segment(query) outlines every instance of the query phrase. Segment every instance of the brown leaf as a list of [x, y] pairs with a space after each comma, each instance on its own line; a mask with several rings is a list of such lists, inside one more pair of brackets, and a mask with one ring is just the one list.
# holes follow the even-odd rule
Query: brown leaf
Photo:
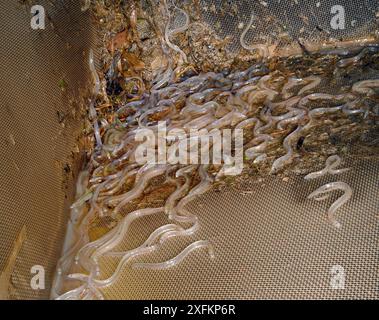
[[135, 54], [127, 52], [124, 52], [123, 56], [126, 60], [129, 67], [130, 68], [136, 71], [142, 71], [145, 67], [145, 65], [143, 61], [138, 58]]
[[114, 36], [114, 37], [110, 42], [108, 45], [107, 49], [112, 53], [115, 51], [113, 50], [119, 49], [125, 46], [129, 43], [129, 35], [126, 29], [125, 31], [120, 32]]

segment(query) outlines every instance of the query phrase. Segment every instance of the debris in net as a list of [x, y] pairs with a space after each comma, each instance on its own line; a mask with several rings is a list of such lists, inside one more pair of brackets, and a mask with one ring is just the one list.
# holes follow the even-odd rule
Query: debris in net
[[[322, 163], [327, 155], [345, 150], [347, 141], [361, 141], [362, 135], [377, 130], [378, 115], [373, 111], [378, 99], [378, 80], [362, 80], [362, 74], [356, 75], [357, 60], [364, 59], [369, 64], [375, 64], [375, 50], [367, 50], [352, 63], [330, 54], [267, 60], [267, 49], [265, 45], [257, 47], [245, 45], [245, 36], [253, 21], [253, 16], [241, 35], [241, 44], [248, 51], [260, 49], [262, 61], [238, 60], [224, 64], [230, 57], [221, 54], [209, 61], [208, 52], [222, 45], [211, 37], [200, 36], [209, 33], [201, 22], [191, 22], [191, 16], [183, 9], [163, 1], [153, 9], [163, 13], [160, 21], [151, 17], [134, 3], [128, 14], [113, 11], [115, 4], [103, 9], [98, 2], [92, 5], [100, 11], [104, 10], [104, 23], [109, 29], [105, 35], [102, 72], [96, 73], [92, 52], [89, 65], [93, 76], [94, 87], [86, 130], [87, 137], [92, 143], [87, 165], [78, 184], [77, 199], [71, 208], [75, 241], [58, 262], [58, 279], [54, 288], [59, 299], [104, 299], [102, 288], [112, 285], [131, 260], [159, 249], [167, 239], [195, 235], [201, 224], [198, 218], [186, 209], [186, 205], [212, 188], [228, 179], [226, 175], [230, 159], [222, 159], [220, 164], [141, 164], [136, 161], [137, 148], [144, 142], [135, 138], [141, 128], [153, 131], [152, 143], [157, 154], [159, 150], [158, 122], [166, 122], [167, 130], [182, 129], [185, 134], [178, 140], [169, 141], [168, 158], [174, 158], [181, 142], [191, 144], [190, 130], [205, 129], [208, 133], [214, 129], [243, 130], [244, 171], [240, 174], [251, 179], [251, 172], [263, 175], [287, 173], [300, 166], [308, 172], [314, 163]], [[171, 222], [159, 227], [147, 237], [142, 245], [126, 250], [118, 248], [129, 233], [130, 223], [149, 214], [163, 214]], [[335, 190], [345, 190], [345, 195], [336, 201], [328, 211], [329, 221], [338, 228], [334, 213], [351, 197], [351, 189], [343, 182], [327, 184], [308, 196], [321, 201], [320, 195]], [[121, 258], [112, 275], [105, 279], [101, 269], [101, 258]], [[339, 173], [346, 169], [337, 169], [339, 158], [329, 158], [327, 162], [328, 172]], [[67, 280], [80, 280], [81, 285], [65, 292], [60, 283]], [[172, 261], [179, 261], [198, 244], [208, 245], [208, 241], [202, 240]], [[183, 18], [181, 25], [171, 26], [177, 14]], [[210, 42], [207, 47], [202, 41], [191, 42], [198, 35]], [[210, 142], [206, 149], [211, 153], [216, 146]], [[172, 265], [164, 264], [145, 265], [153, 268]], [[343, 86], [335, 80], [348, 79]], [[150, 30], [141, 30], [141, 23]], [[223, 53], [224, 48], [215, 51]], [[205, 72], [204, 61], [208, 64]]]
[[10, 253], [0, 274], [0, 300], [7, 300], [10, 298], [12, 291], [12, 280], [11, 278], [15, 268], [17, 258], [24, 243], [27, 239], [27, 230], [26, 225], [24, 225], [18, 235], [14, 242]]
[[83, 0], [83, 3], [81, 7], [81, 11], [85, 12], [86, 11], [90, 8], [91, 4], [91, 0]]
[[16, 144], [15, 138], [14, 138], [13, 134], [10, 134], [9, 136], [9, 140], [12, 145], [15, 146]]

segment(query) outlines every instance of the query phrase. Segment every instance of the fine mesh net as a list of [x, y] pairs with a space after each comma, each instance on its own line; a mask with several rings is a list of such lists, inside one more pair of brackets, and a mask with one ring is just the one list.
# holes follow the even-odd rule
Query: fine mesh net
[[[64, 3], [39, 1], [45, 8], [48, 15], [45, 30], [33, 30], [30, 26], [31, 17], [30, 5], [15, 1], [7, 1], [0, 4], [1, 36], [3, 43], [0, 50], [1, 62], [1, 140], [1, 181], [0, 248], [1, 298], [34, 299], [48, 299], [57, 260], [61, 253], [67, 221], [67, 211], [72, 201], [73, 190], [72, 185], [73, 175], [80, 165], [81, 156], [79, 152], [77, 138], [81, 130], [82, 115], [87, 106], [78, 93], [84, 91], [87, 80], [83, 62], [83, 51], [87, 50], [93, 40], [89, 27], [90, 23], [88, 14], [82, 14], [78, 5], [73, 1]], [[31, 289], [31, 268], [36, 265], [44, 266], [46, 279], [44, 291]]]
[[[199, 218], [200, 228], [194, 235], [169, 239], [156, 251], [130, 260], [122, 269], [119, 279], [111, 286], [100, 289], [104, 299], [378, 299], [378, 185], [379, 167], [377, 149], [378, 134], [375, 120], [361, 121], [350, 119], [331, 118], [331, 125], [339, 123], [344, 128], [335, 135], [336, 145], [326, 144], [322, 158], [305, 158], [303, 167], [300, 158], [295, 161], [298, 171], [292, 168], [277, 176], [268, 175], [266, 170], [251, 170], [232, 183], [225, 182], [190, 202], [186, 208]], [[159, 36], [147, 21], [149, 15], [157, 30], [168, 23], [162, 1], [147, 1], [90, 1], [90, 11], [82, 11], [77, 1], [41, 2], [48, 12], [47, 29], [38, 31], [30, 29], [30, 5], [22, 2], [0, 5], [3, 40], [1, 90], [3, 109], [0, 119], [3, 129], [0, 143], [4, 151], [1, 158], [0, 272], [5, 280], [0, 287], [1, 298], [22, 299], [41, 299], [49, 297], [58, 260], [61, 254], [78, 172], [89, 159], [93, 143], [88, 137], [78, 139], [87, 129], [87, 114], [89, 88], [92, 84], [88, 76], [88, 52], [91, 47], [95, 51], [97, 68], [109, 94], [118, 90], [111, 82], [106, 71], [110, 64], [109, 47], [98, 50], [98, 42], [118, 36], [131, 25], [133, 8], [139, 8], [147, 14], [138, 16], [136, 26], [140, 42], [125, 37], [127, 60], [135, 59], [139, 45], [143, 48], [140, 59], [144, 64], [141, 76], [149, 89], [156, 70]], [[257, 52], [243, 49], [240, 38], [253, 15], [252, 25], [245, 33], [245, 43], [249, 45], [265, 43], [273, 60], [299, 53], [306, 57], [313, 50], [340, 50], [345, 58], [353, 57], [361, 51], [344, 54], [343, 49], [371, 44], [374, 49], [378, 36], [378, 1], [339, 1], [337, 12], [331, 12], [335, 1], [213, 1], [200, 1], [167, 2], [172, 15], [169, 24], [171, 30], [185, 25], [186, 18], [183, 12], [173, 9], [174, 4], [188, 14], [191, 23], [184, 34], [173, 35], [171, 41], [182, 49], [197, 72], [243, 70], [257, 61]], [[353, 190], [353, 198], [337, 211], [337, 219], [343, 226], [337, 230], [329, 224], [326, 213], [331, 204], [341, 195], [337, 192], [325, 201], [308, 200], [307, 196], [317, 188], [332, 181], [345, 181]], [[134, 220], [127, 235], [115, 249], [125, 252], [141, 245], [155, 229], [170, 222], [164, 212]], [[336, 94], [356, 81], [378, 78], [378, 68], [365, 66], [365, 57], [349, 79], [338, 73], [331, 81], [321, 73], [322, 81], [317, 92]], [[178, 265], [165, 270], [134, 269], [133, 265], [138, 262], [162, 262], [172, 258], [193, 242], [207, 239], [213, 244], [215, 256], [212, 260], [206, 247], [193, 251]], [[343, 154], [343, 166], [352, 169], [337, 176], [327, 175], [319, 179], [305, 181], [303, 174], [323, 168], [326, 155]], [[114, 228], [117, 222], [102, 216], [91, 223], [88, 232], [91, 241], [98, 239]], [[164, 206], [163, 198], [152, 195], [151, 199], [139, 198], [127, 204], [121, 213], [121, 218], [138, 208]], [[46, 271], [46, 287], [43, 291], [31, 288], [31, 267], [41, 265]], [[121, 259], [116, 257], [100, 257], [100, 279], [110, 278]], [[334, 29], [330, 21], [343, 7], [345, 20], [342, 29]], [[60, 293], [77, 288], [84, 282], [68, 280], [62, 286]], [[322, 127], [303, 143], [311, 148], [326, 127]], [[295, 60], [278, 64], [280, 70], [302, 68]], [[334, 287], [335, 269], [343, 273], [344, 288]], [[367, 64], [375, 60], [376, 51], [368, 53]], [[159, 177], [151, 185], [164, 185], [164, 177]], [[312, 73], [301, 76], [319, 75], [317, 62]], [[72, 266], [70, 272], [83, 272], [76, 266]], [[362, 145], [358, 145], [357, 136], [364, 136]], [[170, 193], [164, 187], [155, 194]], [[68, 233], [65, 240], [70, 244], [72, 234]], [[124, 78], [135, 76], [127, 71]], [[323, 63], [337, 63], [333, 58]], [[108, 11], [103, 8], [118, 8]]]
[[[337, 180], [346, 182], [355, 190], [352, 201], [338, 212], [338, 219], [343, 227], [337, 231], [327, 222], [326, 211], [336, 197], [320, 203], [306, 199], [308, 194], [323, 184], [336, 180], [328, 175], [316, 181], [305, 181], [301, 176], [288, 179], [268, 178], [261, 182], [241, 182], [240, 186], [206, 194], [189, 205], [189, 209], [199, 215], [201, 230], [191, 238], [173, 239], [154, 254], [133, 260], [126, 266], [119, 281], [104, 292], [106, 297], [118, 299], [321, 299], [377, 299], [377, 250], [378, 242], [377, 231], [378, 197], [377, 184], [379, 172], [378, 160], [352, 159], [346, 163], [355, 169], [339, 176]], [[131, 265], [136, 262], [164, 262], [179, 253], [190, 243], [200, 239], [210, 239], [214, 245], [216, 258], [210, 260], [206, 249], [192, 252], [179, 266], [166, 270], [132, 270]], [[166, 222], [163, 218], [145, 219], [133, 225], [127, 242], [133, 248], [156, 228]], [[342, 266], [346, 276], [344, 289], [334, 289], [331, 283], [334, 266]], [[107, 261], [106, 273], [112, 274], [114, 265]]]
[[[199, 1], [198, 5], [201, 19], [205, 20], [222, 38], [230, 37], [230, 50], [237, 51], [241, 49], [239, 36], [249, 23], [252, 14], [255, 18], [252, 25], [246, 36], [246, 43], [270, 43], [275, 46], [274, 54], [289, 54], [300, 50], [299, 43], [311, 49], [320, 49], [320, 45], [327, 47], [335, 45], [335, 41], [344, 42], [355, 39], [361, 39], [367, 41], [373, 40], [376, 36], [376, 15], [378, 8], [378, 1], [362, 1], [358, 3], [347, 0], [336, 2], [332, 0], [320, 0], [260, 1], [215, 1]], [[333, 25], [333, 18], [342, 8], [344, 22], [337, 19], [337, 26]], [[188, 4], [189, 11], [192, 4]], [[194, 8], [189, 12], [194, 12]]]

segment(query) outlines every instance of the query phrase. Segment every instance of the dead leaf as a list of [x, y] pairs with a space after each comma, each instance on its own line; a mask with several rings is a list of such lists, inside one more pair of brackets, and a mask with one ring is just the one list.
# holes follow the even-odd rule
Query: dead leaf
[[24, 225], [21, 230], [16, 240], [14, 241], [13, 248], [9, 257], [3, 270], [0, 274], [0, 300], [5, 300], [9, 298], [9, 289], [12, 287], [10, 282], [12, 273], [13, 273], [16, 262], [17, 257], [26, 238], [26, 226]]
[[114, 51], [128, 45], [130, 41], [130, 37], [126, 29], [125, 31], [120, 32], [114, 36], [114, 37], [110, 42], [107, 47], [108, 51], [112, 53], [112, 55]]
[[135, 54], [127, 52], [125, 52], [124, 51], [123, 56], [126, 60], [127, 64], [129, 68], [134, 70], [135, 71], [140, 71], [144, 70], [145, 66], [144, 62], [138, 58]]

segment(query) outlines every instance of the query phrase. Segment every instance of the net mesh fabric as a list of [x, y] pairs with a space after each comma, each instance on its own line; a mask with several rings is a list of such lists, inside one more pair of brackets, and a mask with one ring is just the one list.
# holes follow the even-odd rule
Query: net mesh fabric
[[[321, 45], [337, 43], [357, 39], [368, 39], [377, 37], [376, 29], [377, 25], [377, 13], [379, 9], [378, 1], [360, 1], [359, 4], [348, 0], [339, 1], [338, 5], [334, 0], [292, 0], [288, 1], [276, 0], [258, 0], [254, 1], [244, 0], [240, 1], [204, 0], [197, 1], [184, 1], [179, 5], [194, 17], [198, 17], [200, 22], [204, 22], [221, 37], [230, 39], [228, 49], [234, 52], [241, 51], [240, 35], [247, 26], [252, 15], [255, 17], [251, 26], [246, 34], [245, 39], [247, 44], [264, 43], [275, 45], [274, 54], [287, 54], [294, 50], [299, 52], [299, 41], [310, 48], [317, 48]], [[337, 5], [343, 9], [345, 18], [344, 25], [337, 29], [331, 25], [331, 21], [336, 12], [332, 12], [332, 8]], [[177, 25], [184, 22], [178, 18]]]
[[[80, 162], [74, 162], [72, 157], [81, 127], [81, 113], [86, 107], [85, 103], [79, 95], [79, 90], [84, 90], [87, 82], [82, 53], [90, 46], [92, 39], [90, 31], [88, 15], [83, 15], [75, 2], [53, 3], [46, 1], [38, 2], [47, 10], [46, 30], [32, 30], [30, 26], [30, 6], [17, 1], [0, 3], [1, 36], [3, 43], [0, 52], [2, 58], [0, 83], [2, 87], [0, 91], [2, 110], [0, 117], [1, 131], [0, 209], [0, 274], [9, 273], [8, 282], [0, 288], [2, 298], [21, 299], [47, 299], [55, 269], [56, 263], [61, 253], [68, 216], [68, 209], [73, 199], [73, 179]], [[36, 265], [44, 266], [45, 272], [45, 289], [35, 290], [31, 287], [31, 268]], [[24, 239], [18, 246], [14, 244], [22, 233], [24, 227], [26, 232]], [[18, 254], [14, 263], [10, 263], [13, 252]], [[63, 81], [68, 85], [62, 92]]]
[[[119, 280], [113, 285], [103, 291], [106, 298], [117, 299], [308, 299], [377, 299], [378, 231], [377, 225], [378, 203], [377, 183], [379, 176], [379, 159], [350, 159], [344, 166], [353, 166], [352, 170], [337, 176], [328, 175], [318, 179], [306, 181], [300, 176], [284, 179], [269, 177], [259, 181], [255, 179], [243, 182], [237, 187], [227, 187], [219, 191], [211, 191], [189, 204], [188, 209], [199, 217], [201, 228], [194, 236], [177, 238], [168, 241], [157, 251], [132, 260], [126, 264]], [[330, 199], [319, 202], [306, 199], [309, 194], [322, 185], [332, 181], [343, 181], [349, 184], [354, 192], [352, 200], [337, 211], [337, 219], [343, 226], [338, 231], [327, 222], [326, 210], [341, 195], [336, 191]], [[197, 250], [188, 255], [178, 266], [165, 270], [152, 270], [132, 269], [135, 262], [162, 262], [174, 257], [192, 242], [200, 239], [209, 239], [215, 246], [215, 258], [211, 260], [206, 249]], [[152, 231], [167, 222], [163, 213], [134, 222], [124, 243], [117, 250], [126, 250], [141, 244]], [[342, 266], [345, 273], [345, 289], [333, 289], [331, 282], [333, 278], [332, 266]], [[105, 278], [112, 274], [118, 259], [103, 259], [101, 268]]]

